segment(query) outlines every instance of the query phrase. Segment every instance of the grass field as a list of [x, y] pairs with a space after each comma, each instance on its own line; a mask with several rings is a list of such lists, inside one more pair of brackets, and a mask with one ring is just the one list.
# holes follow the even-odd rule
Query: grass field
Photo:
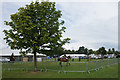
[[[17, 63], [12, 63], [8, 65], [7, 63], [3, 64], [3, 70], [4, 68], [2, 76], [4, 78], [117, 78], [118, 76], [118, 64], [116, 64], [109, 66], [105, 66], [104, 68], [97, 71], [91, 71], [90, 73], [84, 72], [85, 73], [75, 72], [68, 72], [66, 73], [62, 72], [62, 70], [65, 71], [80, 71], [84, 70], [85, 72], [86, 68], [86, 64], [84, 63], [71, 63], [71, 65], [70, 66], [66, 66], [66, 64], [65, 62], [63, 66], [65, 67], [61, 67], [57, 64], [59, 64], [59, 62], [40, 62], [36, 63], [38, 64], [38, 70], [45, 69], [45, 68], [48, 69], [57, 70], [61, 70], [61, 72], [62, 73], [58, 73], [58, 71], [50, 71], [44, 72], [46, 71], [40, 72], [41, 71], [35, 72], [33, 72], [33, 62], [19, 63], [19, 62]], [[96, 66], [96, 64], [90, 63], [88, 67], [89, 68], [97, 67]], [[86, 62], [86, 60], [82, 60], [81, 62]], [[4, 69], [8, 69], [9, 68], [12, 70], [6, 70]], [[77, 62], [77, 60], [73, 61], [76, 62]], [[46, 64], [46, 68], [45, 66]], [[100, 66], [99, 64], [98, 66]], [[23, 68], [25, 69], [22, 69]]]

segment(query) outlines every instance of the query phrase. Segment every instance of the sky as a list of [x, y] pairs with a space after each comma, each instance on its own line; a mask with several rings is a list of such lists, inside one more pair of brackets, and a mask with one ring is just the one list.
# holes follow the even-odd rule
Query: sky
[[[83, 1], [73, 0], [68, 1], [68, 0], [65, 1], [61, 0], [63, 1], [58, 1], [56, 2], [56, 6], [57, 10], [61, 10], [62, 11], [62, 15], [61, 19], [65, 21], [65, 22], [64, 26], [67, 28], [65, 33], [63, 33], [63, 38], [67, 38], [67, 37], [71, 38], [70, 43], [63, 46], [66, 50], [67, 49], [73, 50], [71, 49], [78, 50], [79, 46], [84, 46], [88, 48], [89, 49], [97, 50], [99, 48], [103, 46], [104, 47], [107, 49], [110, 48], [115, 48], [117, 51], [118, 47], [118, 4], [117, 0], [111, 0], [104, 2], [106, 1], [100, 0], [97, 1], [93, 0], [89, 1], [87, 0]], [[10, 21], [10, 15], [15, 13], [17, 12], [19, 7], [23, 7], [27, 4], [29, 4], [32, 0], [28, 2], [29, 1], [23, 0], [22, 2], [14, 1], [14, 0], [10, 2], [11, 1], [4, 0], [6, 1], [0, 2], [0, 4], [2, 7], [0, 9], [2, 13], [0, 17], [2, 18], [1, 23], [2, 24], [0, 28], [0, 51], [2, 51], [2, 53], [9, 53], [13, 52], [17, 53], [19, 51], [16, 51], [10, 50], [8, 46], [3, 39], [4, 37], [4, 35], [2, 31], [5, 29], [10, 29], [10, 27], [4, 25], [4, 21]]]

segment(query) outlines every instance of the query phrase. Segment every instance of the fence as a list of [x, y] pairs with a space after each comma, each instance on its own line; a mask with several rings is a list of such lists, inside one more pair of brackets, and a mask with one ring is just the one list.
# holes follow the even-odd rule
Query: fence
[[[118, 59], [116, 58], [112, 59], [108, 59], [100, 60], [93, 61], [83, 62], [70, 62], [70, 66], [69, 64], [68, 66], [66, 62], [62, 62], [62, 66], [59, 65], [61, 64], [57, 61], [52, 60], [48, 61], [48, 60], [41, 62], [37, 62], [37, 69], [40, 71], [51, 71], [66, 72], [89, 72], [94, 70], [96, 71], [103, 68], [107, 66], [110, 66], [118, 63]], [[34, 69], [34, 63], [32, 62], [16, 62], [12, 63], [8, 62], [9, 63], [4, 63], [2, 64], [2, 68], [3, 72], [8, 71], [33, 71]], [[120, 60], [119, 58], [119, 62], [120, 64]]]
[[[2, 70], [5, 71], [15, 71], [13, 70], [22, 71], [28, 71], [33, 69], [32, 65], [33, 67], [33, 63], [29, 62], [5, 62], [7, 63], [2, 63]], [[28, 66], [29, 66], [29, 67], [28, 68]]]
[[97, 70], [104, 68], [104, 67], [113, 65], [118, 63], [118, 59], [114, 58], [116, 59], [108, 59], [95, 61], [90, 61], [86, 63], [87, 67], [86, 68], [88, 69], [85, 69], [89, 72], [94, 70], [98, 71]]
[[[70, 66], [66, 65], [68, 64], [64, 62], [62, 63], [62, 67], [58, 65], [60, 64], [57, 62], [51, 62], [53, 61], [46, 62], [46, 70], [56, 71], [61, 72], [89, 72], [95, 70], [96, 71], [103, 68], [107, 66], [111, 66], [112, 65], [117, 64], [118, 60], [119, 59], [113, 58], [115, 59], [110, 59], [98, 60], [94, 61], [82, 62], [70, 62]], [[56, 63], [58, 64], [55, 64]], [[49, 66], [50, 65], [52, 66]]]

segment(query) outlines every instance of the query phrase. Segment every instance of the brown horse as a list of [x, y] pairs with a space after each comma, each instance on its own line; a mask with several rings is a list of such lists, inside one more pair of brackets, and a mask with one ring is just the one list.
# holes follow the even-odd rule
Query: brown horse
[[68, 58], [62, 57], [64, 58], [58, 58], [58, 61], [60, 61], [59, 65], [62, 67], [62, 62], [66, 62], [68, 64], [66, 66], [70, 65], [69, 60], [69, 58]]

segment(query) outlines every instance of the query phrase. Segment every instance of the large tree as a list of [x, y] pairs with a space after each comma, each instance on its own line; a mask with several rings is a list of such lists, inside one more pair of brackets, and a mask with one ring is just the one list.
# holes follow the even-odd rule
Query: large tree
[[47, 1], [39, 3], [37, 0], [36, 2], [32, 2], [24, 7], [20, 7], [16, 13], [11, 15], [11, 17], [10, 15], [11, 21], [5, 21], [5, 24], [9, 26], [10, 26], [10, 28], [9, 30], [5, 30], [3, 31], [5, 34], [5, 38], [4, 38], [8, 44], [11, 48], [12, 49], [16, 49], [20, 50], [21, 55], [22, 54], [33, 53], [34, 55], [34, 70], [36, 73], [37, 69], [37, 64], [36, 57], [36, 53], [40, 53], [44, 51], [45, 50], [53, 51], [54, 50], [57, 48], [59, 48], [71, 39], [67, 38], [62, 40], [61, 41], [62, 33], [65, 32], [66, 27], [59, 26], [64, 24], [64, 21], [60, 19], [62, 15], [60, 10], [56, 10], [55, 6], [55, 2], [51, 2]]

